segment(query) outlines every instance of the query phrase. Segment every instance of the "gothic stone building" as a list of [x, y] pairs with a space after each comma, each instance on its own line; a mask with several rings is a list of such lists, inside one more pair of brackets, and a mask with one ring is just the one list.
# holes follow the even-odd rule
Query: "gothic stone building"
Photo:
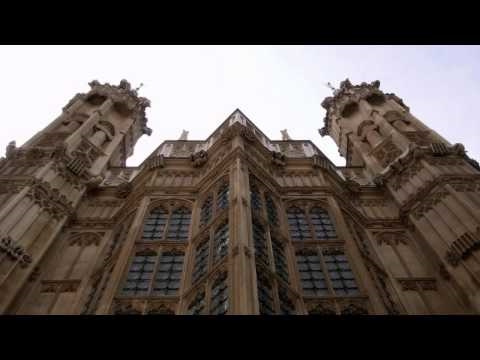
[[282, 142], [268, 139], [239, 109], [234, 112], [204, 141], [188, 141], [185, 132], [179, 141], [164, 141], [140, 166], [128, 167], [125, 163], [140, 136], [151, 133], [144, 112], [150, 101], [139, 96], [124, 79], [118, 86], [91, 81], [89, 93], [76, 95], [53, 122], [19, 148], [12, 141], [0, 163], [0, 314], [478, 314], [480, 310], [480, 175], [478, 163], [468, 157], [462, 144], [453, 145], [418, 120], [398, 96], [380, 91], [378, 81], [353, 85], [346, 79], [322, 105], [327, 111], [320, 134], [332, 136], [346, 160], [346, 167], [334, 166], [310, 140], [291, 140], [285, 130]]

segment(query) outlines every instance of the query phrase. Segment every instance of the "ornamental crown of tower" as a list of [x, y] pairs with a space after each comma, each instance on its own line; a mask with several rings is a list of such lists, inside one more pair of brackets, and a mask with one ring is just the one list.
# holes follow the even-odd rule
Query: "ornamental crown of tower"
[[140, 136], [153, 133], [147, 125], [146, 109], [151, 103], [124, 79], [117, 86], [92, 80], [89, 93], [75, 95], [64, 108], [60, 116], [20, 147], [10, 141], [0, 164], [0, 313], [19, 314], [306, 314], [354, 315], [371, 314], [478, 314], [480, 310], [480, 168], [459, 143], [453, 145], [416, 118], [398, 95], [381, 92], [379, 81], [354, 85], [347, 79], [321, 103], [327, 112], [320, 134], [331, 136], [346, 159], [346, 166], [335, 166], [311, 140], [293, 140], [286, 129], [280, 131], [282, 140], [272, 140], [237, 108], [205, 140], [188, 140], [188, 131], [183, 129], [179, 139], [163, 141], [139, 166], [125, 166]]

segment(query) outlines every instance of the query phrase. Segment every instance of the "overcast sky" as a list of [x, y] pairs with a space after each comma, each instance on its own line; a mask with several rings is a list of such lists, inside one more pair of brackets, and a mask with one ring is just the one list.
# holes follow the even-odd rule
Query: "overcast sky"
[[147, 109], [148, 126], [154, 130], [150, 137], [144, 135], [138, 142], [133, 155], [126, 163], [131, 166], [137, 165], [163, 141], [179, 139], [182, 129], [189, 130], [189, 140], [199, 140], [207, 138], [229, 114], [238, 108], [268, 136], [274, 140], [281, 138], [280, 130], [287, 128], [292, 139], [311, 139], [336, 165], [344, 165], [345, 161], [338, 154], [337, 148], [332, 139], [318, 135], [318, 129], [322, 127], [325, 111], [319, 103], [332, 93], [325, 84], [330, 81], [336, 88], [347, 77], [355, 84], [380, 80], [383, 92], [393, 92], [402, 98], [415, 116], [453, 143], [462, 142], [472, 158], [480, 160], [479, 124], [478, 115], [473, 111], [480, 102], [480, 46], [0, 46], [0, 68], [2, 112], [2, 130], [0, 134], [0, 151], [3, 155], [9, 141], [16, 140], [18, 147], [57, 117], [68, 101], [77, 93], [89, 91], [88, 82], [94, 79], [115, 84], [125, 77], [135, 88], [143, 83], [140, 95], [151, 99], [151, 108]]

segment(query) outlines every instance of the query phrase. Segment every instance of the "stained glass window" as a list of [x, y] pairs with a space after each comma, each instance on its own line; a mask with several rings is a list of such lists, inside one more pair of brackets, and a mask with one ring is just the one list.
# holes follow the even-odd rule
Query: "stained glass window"
[[257, 267], [257, 287], [259, 303], [259, 309], [261, 315], [271, 315], [275, 313], [274, 306], [273, 290], [271, 281], [266, 277], [262, 274], [262, 270]]
[[274, 202], [269, 193], [266, 193], [265, 196], [266, 205], [268, 220], [270, 224], [274, 226], [278, 225], [278, 219], [277, 210]]
[[329, 292], [326, 280], [322, 268], [320, 256], [314, 250], [310, 251], [296, 252], [298, 269], [300, 273], [300, 279], [304, 295], [309, 296], [327, 296]]
[[272, 247], [276, 272], [279, 277], [287, 283], [289, 283], [289, 278], [287, 262], [284, 246], [273, 234], [271, 238], [272, 242]]
[[336, 296], [349, 295], [358, 295], [359, 291], [354, 278], [352, 270], [344, 253], [340, 252], [330, 252], [325, 249], [323, 256], [331, 283]]
[[206, 303], [205, 300], [205, 292], [201, 291], [203, 292], [198, 293], [195, 298], [191, 301], [188, 307], [187, 312], [188, 315], [201, 315], [203, 312], [205, 308]]
[[251, 195], [251, 205], [252, 209], [257, 210], [261, 209], [262, 206], [260, 194], [257, 187], [253, 184], [252, 183], [250, 195]]
[[183, 268], [184, 254], [183, 252], [164, 252], [160, 258], [154, 283], [153, 290], [153, 295], [161, 296], [170, 295], [177, 295], [179, 290], [182, 272]]
[[261, 262], [266, 265], [270, 264], [269, 263], [269, 259], [267, 243], [265, 232], [265, 228], [256, 220], [254, 218], [253, 223], [253, 235], [255, 251], [255, 259]]

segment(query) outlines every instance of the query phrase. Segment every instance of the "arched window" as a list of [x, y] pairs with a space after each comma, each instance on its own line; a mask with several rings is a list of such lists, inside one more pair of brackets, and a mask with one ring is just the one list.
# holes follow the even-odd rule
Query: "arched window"
[[292, 240], [296, 241], [307, 240], [311, 240], [312, 236], [306, 216], [304, 211], [297, 207], [292, 207], [287, 210], [288, 223]]
[[300, 274], [300, 278], [304, 294], [307, 296], [327, 296], [329, 293], [328, 288], [322, 268], [320, 257], [314, 250], [310, 251], [304, 251], [300, 253], [297, 253], [297, 264]]
[[153, 209], [147, 217], [144, 222], [144, 227], [141, 241], [149, 241], [162, 240], [164, 237], [164, 233], [165, 227], [168, 217], [168, 212], [159, 206], [158, 208]]
[[274, 226], [278, 225], [278, 221], [277, 210], [274, 202], [269, 193], [265, 193], [265, 197], [267, 214], [270, 225], [274, 225]]
[[213, 258], [213, 262], [216, 262], [222, 258], [227, 255], [228, 249], [229, 235], [229, 231], [228, 222], [225, 222], [217, 228], [214, 234], [213, 242], [214, 252]]
[[208, 224], [212, 217], [212, 210], [213, 196], [210, 194], [204, 201], [201, 208], [200, 221], [201, 226]]
[[284, 244], [283, 244], [274, 236], [271, 237], [272, 243], [272, 247], [275, 266], [275, 270], [278, 276], [288, 284], [289, 282], [289, 276]]
[[220, 187], [217, 192], [217, 199], [216, 203], [217, 207], [218, 210], [225, 209], [228, 207], [229, 187], [228, 183], [224, 182]]
[[167, 236], [167, 240], [187, 241], [188, 237], [190, 223], [191, 217], [191, 213], [189, 209], [182, 207], [174, 210], [170, 218], [168, 231]]
[[257, 287], [259, 303], [259, 310], [261, 315], [271, 315], [275, 313], [274, 306], [273, 288], [270, 280], [261, 272], [257, 271]]
[[292, 240], [297, 241], [303, 241], [316, 240], [318, 241], [336, 239], [337, 236], [334, 225], [327, 211], [319, 207], [313, 207], [309, 212], [307, 216], [304, 210], [295, 206], [287, 209], [287, 214], [290, 233]]
[[324, 209], [317, 207], [310, 209], [310, 220], [312, 224], [314, 231], [316, 240], [323, 240], [332, 239], [337, 237], [335, 229], [333, 224], [328, 214]]

